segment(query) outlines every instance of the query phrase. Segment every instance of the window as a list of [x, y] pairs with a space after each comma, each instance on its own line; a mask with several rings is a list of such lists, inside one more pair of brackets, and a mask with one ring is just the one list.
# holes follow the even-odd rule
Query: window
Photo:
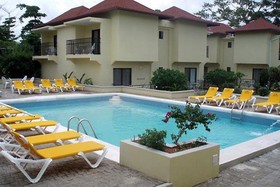
[[232, 42], [228, 42], [228, 48], [232, 48]]
[[204, 77], [208, 72], [208, 67], [204, 67]]
[[279, 44], [279, 48], [278, 46], [279, 49], [278, 60], [280, 60], [280, 41]]
[[131, 68], [114, 68], [113, 71], [113, 84], [114, 86], [118, 85], [122, 85], [127, 86], [131, 85]]
[[101, 47], [100, 40], [100, 29], [96, 29], [98, 30], [92, 30], [92, 43], [91, 43], [92, 45], [91, 50], [93, 54], [101, 54], [100, 47], [101, 49], [100, 45]]
[[197, 79], [197, 68], [185, 68], [185, 72], [187, 80], [190, 85], [191, 87], [192, 85], [192, 84], [196, 83]]
[[206, 46], [206, 57], [209, 58], [209, 46]]
[[231, 71], [231, 67], [227, 67], [227, 72], [230, 72]]
[[54, 35], [53, 38], [54, 47], [53, 45], [54, 49], [54, 52], [53, 50], [54, 54], [52, 55], [57, 55], [57, 35]]
[[259, 69], [253, 68], [253, 73], [252, 78], [255, 82], [260, 83], [260, 80], [261, 74], [263, 70], [264, 69]]
[[163, 31], [159, 31], [159, 39], [163, 39], [164, 37], [164, 32]]

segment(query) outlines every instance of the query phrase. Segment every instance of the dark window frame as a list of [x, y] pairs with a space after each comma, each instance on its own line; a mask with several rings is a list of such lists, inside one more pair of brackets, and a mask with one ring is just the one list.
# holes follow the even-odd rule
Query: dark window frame
[[[132, 82], [132, 68], [113, 68], [113, 85], [116, 86], [130, 86]], [[127, 74], [126, 74], [128, 71], [129, 75], [128, 73], [129, 80], [126, 80]], [[120, 73], [118, 76], [117, 73]], [[128, 82], [128, 84], [125, 83]], [[118, 71], [120, 72], [117, 72]], [[119, 76], [121, 77], [118, 77]]]
[[164, 31], [159, 31], [159, 39], [164, 39]]

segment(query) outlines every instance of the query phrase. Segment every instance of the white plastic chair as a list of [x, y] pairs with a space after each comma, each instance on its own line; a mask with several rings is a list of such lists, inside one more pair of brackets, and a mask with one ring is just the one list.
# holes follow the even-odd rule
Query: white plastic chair
[[10, 83], [9, 79], [8, 81], [3, 75], [2, 78], [2, 85], [4, 89], [5, 87], [5, 89], [9, 86], [11, 86]]
[[27, 75], [25, 75], [22, 80], [23, 83], [27, 78]]

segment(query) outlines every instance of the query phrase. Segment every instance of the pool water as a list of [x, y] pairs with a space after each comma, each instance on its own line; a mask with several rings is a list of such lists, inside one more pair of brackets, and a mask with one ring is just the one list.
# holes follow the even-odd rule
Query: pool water
[[[113, 100], [108, 96], [104, 96], [100, 97], [96, 97], [79, 99], [67, 99], [52, 101], [46, 101], [23, 103], [13, 103], [12, 106], [22, 109], [34, 114], [39, 114], [48, 119], [56, 120], [66, 127], [70, 117], [75, 116], [88, 119], [92, 123], [98, 138], [109, 143], [119, 146], [121, 140], [136, 137], [147, 129], [155, 128], [158, 130], [166, 130], [167, 134], [166, 143], [172, 143], [171, 134], [177, 134], [178, 130], [175, 123], [171, 120], [167, 123], [162, 122], [165, 116], [166, 112], [170, 111], [170, 103], [165, 103], [154, 101], [150, 101], [127, 97], [121, 97], [121, 100]], [[181, 141], [184, 141], [197, 138], [201, 136], [206, 136], [208, 141], [220, 144], [221, 148], [225, 148], [263, 135], [275, 131], [280, 130], [280, 125], [276, 125], [272, 128], [269, 126], [276, 121], [274, 120], [264, 119], [256, 117], [245, 117], [240, 120], [231, 120], [229, 113], [205, 110], [205, 113], [211, 112], [217, 114], [218, 119], [210, 125], [211, 132], [205, 131], [203, 127], [187, 132], [187, 134], [182, 137]], [[75, 125], [77, 122], [73, 121], [72, 129], [76, 129]]]

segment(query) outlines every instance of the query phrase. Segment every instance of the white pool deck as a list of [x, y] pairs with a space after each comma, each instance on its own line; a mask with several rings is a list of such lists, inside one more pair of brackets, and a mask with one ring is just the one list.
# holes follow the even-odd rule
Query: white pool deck
[[[220, 150], [220, 157], [219, 162], [221, 170], [245, 161], [258, 156], [274, 149], [280, 146], [280, 130], [248, 141]], [[167, 99], [155, 98], [143, 96], [138, 96], [129, 94], [119, 93], [109, 93], [107, 94], [69, 94], [63, 95], [41, 96], [36, 96], [24, 98], [16, 99], [10, 99], [0, 100], [0, 102], [8, 104], [14, 103], [27, 102], [32, 102], [45, 101], [66, 99], [73, 98], [82, 98], [98, 96], [110, 96], [117, 95], [137, 98], [156, 101], [163, 101], [176, 104], [181, 104], [185, 102], [181, 101], [176, 101]], [[119, 147], [85, 135], [85, 140], [93, 140], [104, 144], [108, 148], [108, 152], [106, 158], [119, 163], [120, 151]], [[280, 120], [280, 116], [273, 114], [265, 114], [256, 112], [244, 111], [244, 114], [252, 116], [256, 115], [261, 116], [264, 118]], [[205, 105], [202, 105], [202, 108], [208, 108], [212, 110], [222, 111], [226, 111], [230, 112], [230, 109], [225, 108], [221, 107], [213, 107]], [[67, 130], [62, 124], [58, 130], [59, 131], [63, 131]]]

